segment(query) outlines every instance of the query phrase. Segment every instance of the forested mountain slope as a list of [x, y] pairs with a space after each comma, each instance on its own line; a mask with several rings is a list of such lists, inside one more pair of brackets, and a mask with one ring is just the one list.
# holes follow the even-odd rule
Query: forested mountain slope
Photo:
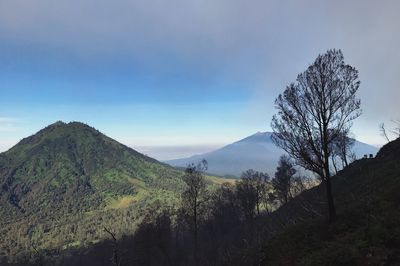
[[139, 153], [102, 134], [93, 128], [78, 122], [65, 123], [58, 122], [45, 128], [34, 135], [24, 139], [8, 151], [0, 154], [0, 256], [13, 258], [17, 255], [23, 256], [35, 249], [62, 249], [72, 246], [79, 246], [93, 243], [105, 237], [104, 227], [112, 227], [116, 233], [132, 232], [137, 221], [141, 219], [141, 213], [146, 206], [160, 202], [173, 205], [176, 200], [176, 194], [181, 191], [183, 185], [181, 178], [182, 172]]

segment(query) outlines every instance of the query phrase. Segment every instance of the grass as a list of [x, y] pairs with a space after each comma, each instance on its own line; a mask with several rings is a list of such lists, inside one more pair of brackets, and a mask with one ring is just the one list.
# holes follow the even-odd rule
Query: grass
[[77, 248], [81, 246], [81, 242], [79, 240], [77, 241], [76, 241], [63, 245], [62, 248], [64, 250], [72, 248]]
[[121, 209], [126, 208], [135, 201], [135, 196], [123, 196], [123, 197], [116, 199], [111, 200], [111, 201], [107, 206], [106, 208], [109, 209]]
[[225, 183], [234, 184], [236, 183], [237, 179], [229, 178], [224, 178], [213, 176], [208, 175], [207, 174], [206, 179], [210, 181], [214, 184], [221, 185]]

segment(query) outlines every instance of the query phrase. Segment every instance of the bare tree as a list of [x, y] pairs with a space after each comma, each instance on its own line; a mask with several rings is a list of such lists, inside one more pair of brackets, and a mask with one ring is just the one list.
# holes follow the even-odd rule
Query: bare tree
[[381, 133], [384, 138], [389, 142], [390, 142], [390, 140], [388, 136], [386, 130], [385, 125], [386, 124], [382, 123], [379, 125], [380, 131]]
[[333, 157], [337, 157], [341, 160], [342, 164], [342, 168], [347, 167], [349, 159], [351, 159], [352, 155], [352, 147], [354, 146], [355, 142], [354, 138], [350, 138], [349, 135], [349, 130], [345, 130], [341, 132], [339, 132], [337, 137], [332, 143], [332, 155]]
[[[392, 120], [390, 121], [394, 124], [393, 126], [389, 131], [389, 133], [395, 137], [396, 138], [400, 137], [400, 120], [396, 119], [398, 120]], [[384, 123], [381, 123], [379, 126], [380, 131], [382, 136], [389, 142], [392, 140], [389, 138], [388, 130], [387, 132], [386, 127]]]
[[391, 131], [396, 137], [400, 137], [400, 120], [398, 119], [394, 119], [396, 120], [391, 120], [394, 125], [394, 126]]
[[194, 242], [194, 256], [195, 264], [197, 264], [198, 238], [198, 221], [201, 208], [205, 202], [207, 198], [206, 181], [205, 183], [204, 173], [207, 168], [207, 160], [203, 160], [196, 165], [192, 164], [188, 165], [185, 171], [185, 175], [183, 176], [183, 180], [187, 186], [186, 190], [183, 192], [182, 197], [183, 205], [192, 221], [192, 225]]
[[288, 153], [301, 166], [317, 174], [326, 188], [326, 195], [328, 204], [329, 222], [335, 221], [336, 213], [331, 186], [330, 159], [332, 152], [331, 145], [340, 135], [351, 127], [351, 122], [361, 115], [360, 100], [356, 98], [356, 93], [359, 87], [358, 71], [353, 67], [345, 64], [343, 55], [340, 50], [328, 50], [325, 54], [319, 55], [313, 64], [304, 72], [298, 75], [296, 82], [289, 85], [281, 95], [274, 101], [278, 112], [273, 118], [271, 125], [275, 133], [272, 137], [274, 142]]

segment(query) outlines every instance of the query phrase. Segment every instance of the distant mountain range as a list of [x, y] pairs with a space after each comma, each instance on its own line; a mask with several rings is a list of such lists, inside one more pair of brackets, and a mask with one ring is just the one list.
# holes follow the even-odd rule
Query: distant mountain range
[[[203, 159], [208, 160], [208, 172], [216, 175], [225, 176], [239, 176], [244, 171], [248, 169], [252, 169], [266, 172], [270, 174], [274, 173], [280, 156], [285, 153], [282, 149], [276, 146], [272, 141], [271, 137], [273, 133], [269, 132], [259, 132], [255, 134], [211, 152], [206, 153], [185, 158], [166, 161], [166, 163], [176, 167], [184, 167], [193, 162], [195, 163]], [[378, 148], [362, 142], [356, 141], [353, 149], [357, 157], [360, 158], [365, 154], [377, 154]]]

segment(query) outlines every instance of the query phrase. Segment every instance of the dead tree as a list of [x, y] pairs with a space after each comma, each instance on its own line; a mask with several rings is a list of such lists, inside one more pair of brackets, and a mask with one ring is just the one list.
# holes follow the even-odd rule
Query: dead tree
[[340, 50], [328, 50], [325, 54], [319, 55], [313, 64], [304, 72], [298, 75], [296, 82], [289, 85], [275, 101], [276, 108], [279, 112], [273, 116], [271, 126], [274, 132], [272, 138], [275, 143], [286, 151], [301, 166], [317, 174], [326, 188], [326, 196], [328, 204], [329, 222], [335, 221], [336, 214], [331, 185], [330, 158], [332, 154], [332, 143], [342, 134], [349, 131], [352, 121], [361, 115], [360, 100], [356, 98], [356, 93], [359, 87], [358, 71], [353, 67], [345, 64], [343, 55]]

